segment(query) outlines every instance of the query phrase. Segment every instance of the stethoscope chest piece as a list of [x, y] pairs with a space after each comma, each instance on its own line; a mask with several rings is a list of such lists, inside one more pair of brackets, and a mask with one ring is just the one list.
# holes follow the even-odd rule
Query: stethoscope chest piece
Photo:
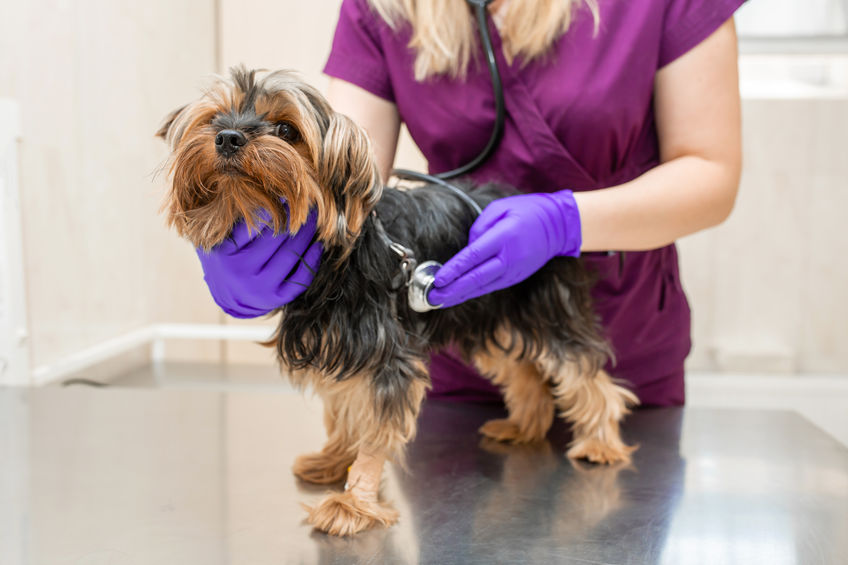
[[441, 308], [441, 305], [434, 305], [430, 304], [427, 298], [429, 292], [432, 288], [436, 272], [442, 267], [441, 263], [434, 261], [425, 261], [416, 267], [413, 272], [408, 288], [408, 300], [410, 308], [415, 311], [423, 313], [432, 310]]

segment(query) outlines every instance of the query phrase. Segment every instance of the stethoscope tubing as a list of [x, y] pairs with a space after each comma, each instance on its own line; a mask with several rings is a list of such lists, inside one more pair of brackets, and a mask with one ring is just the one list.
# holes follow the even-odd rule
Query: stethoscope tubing
[[[401, 179], [420, 181], [438, 185], [451, 191], [460, 198], [479, 216], [482, 212], [480, 206], [464, 191], [446, 180], [465, 175], [478, 167], [488, 159], [500, 143], [503, 134], [505, 118], [505, 106], [503, 86], [494, 51], [488, 26], [486, 7], [494, 0], [466, 0], [470, 5], [474, 6], [481, 42], [484, 50], [495, 99], [496, 117], [492, 132], [486, 145], [477, 156], [465, 164], [452, 170], [432, 175], [404, 169], [394, 169], [391, 174]], [[433, 284], [436, 273], [442, 265], [434, 261], [427, 261], [412, 268], [411, 275], [407, 285], [408, 302], [412, 310], [422, 313], [442, 307], [428, 303], [428, 294]], [[407, 249], [407, 265], [413, 264], [415, 260]]]
[[505, 119], [505, 105], [502, 80], [497, 63], [488, 26], [486, 8], [492, 0], [465, 0], [474, 7], [480, 38], [483, 47], [490, 76], [495, 100], [496, 118], [490, 137], [486, 145], [478, 155], [466, 164], [451, 170], [433, 175], [404, 169], [394, 169], [391, 173], [399, 179], [422, 181], [440, 185], [450, 190], [463, 200], [479, 215], [481, 211], [480, 207], [462, 190], [446, 181], [466, 174], [474, 170], [487, 160], [495, 150], [499, 144], [503, 134]]

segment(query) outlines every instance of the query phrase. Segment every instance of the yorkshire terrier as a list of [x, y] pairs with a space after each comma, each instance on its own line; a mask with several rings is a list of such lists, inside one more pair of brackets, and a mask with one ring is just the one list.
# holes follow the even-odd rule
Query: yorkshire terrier
[[[290, 71], [280, 71], [258, 76], [257, 72], [235, 67], [229, 79], [221, 78], [198, 100], [171, 113], [158, 133], [170, 145], [170, 186], [163, 208], [170, 226], [196, 246], [208, 250], [225, 239], [241, 218], [251, 227], [269, 221], [277, 233], [299, 230], [313, 209], [317, 214], [317, 237], [325, 251], [313, 281], [299, 297], [278, 309], [279, 325], [269, 344], [276, 347], [281, 368], [296, 387], [313, 387], [323, 398], [328, 441], [320, 452], [297, 457], [292, 471], [310, 483], [332, 484], [347, 478], [343, 492], [334, 492], [308, 511], [308, 522], [331, 535], [349, 535], [379, 525], [392, 525], [398, 512], [377, 497], [385, 459], [403, 463], [404, 446], [415, 436], [417, 416], [429, 386], [428, 354], [451, 344], [502, 390], [509, 417], [487, 422], [479, 429], [483, 436], [512, 444], [542, 441], [552, 424], [557, 410], [572, 427], [573, 437], [566, 456], [607, 464], [629, 461], [632, 450], [620, 437], [619, 422], [639, 400], [601, 369], [612, 353], [601, 333], [590, 299], [591, 278], [577, 258], [555, 257], [533, 276], [514, 286], [449, 308], [420, 313], [409, 307], [399, 258], [389, 242], [399, 242], [420, 258], [445, 262], [465, 245], [475, 214], [463, 199], [436, 184], [405, 190], [384, 187], [365, 131], [344, 115], [335, 112], [321, 94]], [[464, 187], [479, 207], [516, 191], [497, 186]]]

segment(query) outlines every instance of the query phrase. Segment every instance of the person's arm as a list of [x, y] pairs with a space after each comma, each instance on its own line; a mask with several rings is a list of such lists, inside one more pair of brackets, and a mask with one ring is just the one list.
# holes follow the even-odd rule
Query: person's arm
[[664, 246], [681, 237], [718, 224], [727, 218], [735, 201], [741, 170], [740, 104], [738, 86], [736, 37], [733, 21], [729, 20], [709, 37], [687, 53], [658, 71], [655, 82], [655, 108], [662, 164], [634, 180], [619, 186], [574, 194], [581, 215], [583, 251], [614, 250], [644, 250]]
[[400, 119], [396, 105], [365, 90], [351, 83], [335, 78], [331, 78], [328, 86], [327, 95], [328, 100], [335, 111], [346, 115], [366, 130], [370, 138], [377, 157], [377, 161], [383, 181], [387, 180], [391, 171], [397, 147], [400, 125]]
[[615, 187], [576, 193], [566, 190], [547, 194], [537, 193], [509, 197], [490, 204], [472, 225], [467, 246], [448, 261], [437, 273], [428, 300], [433, 304], [454, 305], [525, 280], [556, 255], [578, 255], [580, 251], [619, 250], [644, 250], [665, 246], [678, 238], [723, 222], [734, 205], [741, 170], [740, 111], [735, 27], [731, 18], [709, 37], [658, 72], [655, 81], [655, 104], [661, 164], [633, 181]]

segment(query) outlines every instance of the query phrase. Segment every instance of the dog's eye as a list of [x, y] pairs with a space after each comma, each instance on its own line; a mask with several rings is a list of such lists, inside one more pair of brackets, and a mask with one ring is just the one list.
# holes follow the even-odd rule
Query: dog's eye
[[281, 122], [276, 125], [275, 132], [276, 135], [290, 143], [293, 143], [299, 140], [300, 135], [296, 128], [291, 124], [287, 122]]

